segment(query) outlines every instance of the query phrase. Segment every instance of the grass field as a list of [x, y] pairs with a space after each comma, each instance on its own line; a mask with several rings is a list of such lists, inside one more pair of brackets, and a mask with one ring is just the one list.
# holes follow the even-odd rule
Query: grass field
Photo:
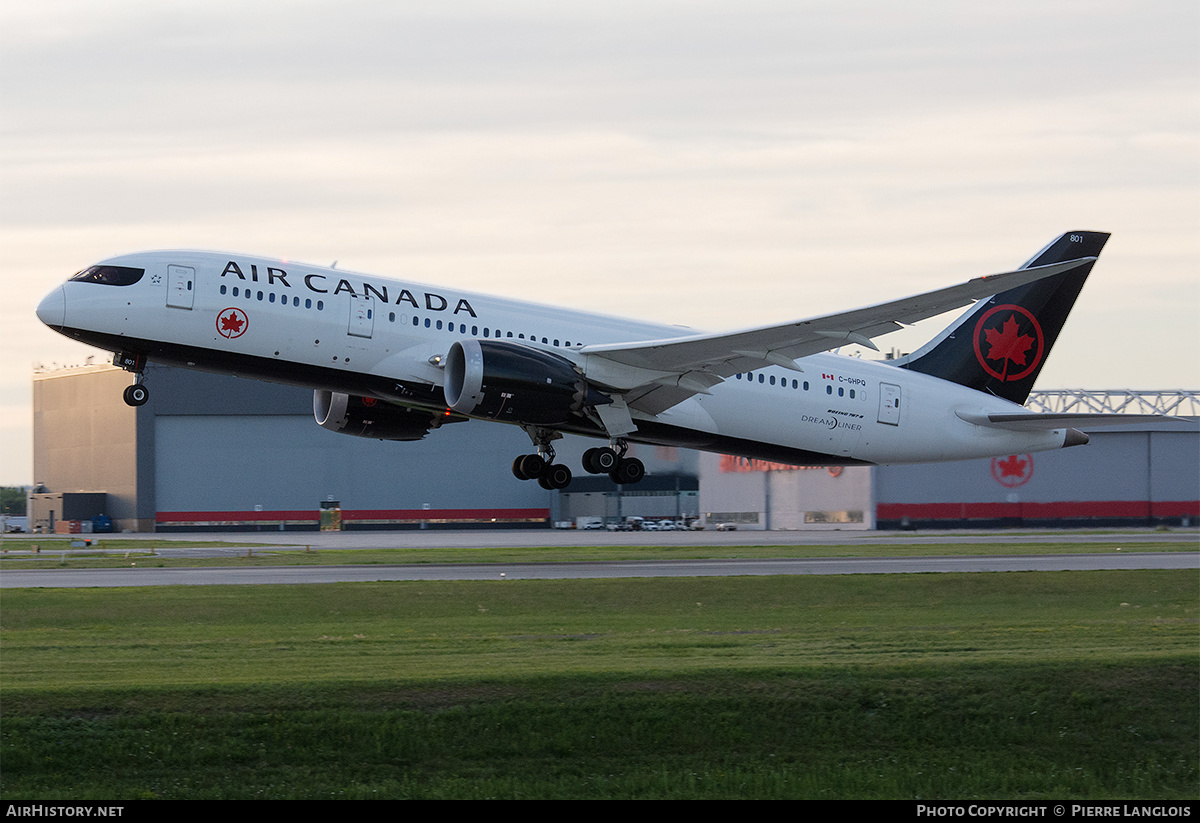
[[[93, 538], [93, 548], [70, 550], [70, 537], [8, 537], [4, 542], [4, 553], [0, 555], [0, 569], [111, 568], [137, 563], [157, 567], [364, 565], [443, 563], [498, 563], [647, 560], [656, 559], [721, 559], [834, 557], [990, 556], [1017, 553], [1024, 555], [1129, 552], [1196, 552], [1198, 542], [1150, 542], [1132, 535], [1118, 543], [1103, 541], [1068, 543], [1051, 540], [1019, 543], [916, 543], [883, 541], [770, 545], [677, 544], [653, 541], [654, 535], [646, 535], [648, 542], [640, 545], [509, 547], [466, 548], [462, 547], [404, 548], [404, 536], [389, 535], [399, 546], [392, 548], [341, 550], [316, 550], [300, 545], [243, 544], [215, 541], [180, 541], [121, 538]], [[192, 546], [215, 554], [209, 557], [173, 556], [168, 550]], [[39, 555], [26, 554], [33, 545], [39, 547]]]
[[827, 798], [1196, 798], [1200, 793], [1200, 588], [1195, 571], [1088, 572], [559, 581], [415, 582], [290, 586], [5, 590], [0, 610], [0, 792], [7, 799], [446, 797]]

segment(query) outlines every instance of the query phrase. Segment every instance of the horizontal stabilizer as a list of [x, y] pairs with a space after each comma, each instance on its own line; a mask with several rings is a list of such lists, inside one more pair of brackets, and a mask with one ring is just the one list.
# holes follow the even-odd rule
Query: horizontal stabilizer
[[1035, 413], [1031, 412], [989, 413], [960, 411], [955, 414], [962, 420], [977, 425], [1013, 431], [1043, 431], [1065, 428], [1085, 429], [1098, 427], [1175, 421], [1186, 422], [1180, 418], [1157, 415], [1116, 414], [1102, 413]]

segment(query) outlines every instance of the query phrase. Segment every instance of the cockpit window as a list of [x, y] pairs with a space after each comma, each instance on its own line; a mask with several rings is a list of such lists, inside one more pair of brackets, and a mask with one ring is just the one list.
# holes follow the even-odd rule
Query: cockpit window
[[87, 282], [118, 286], [127, 286], [138, 282], [144, 274], [144, 269], [109, 265], [100, 265], [91, 267], [82, 271], [70, 278], [71, 281]]

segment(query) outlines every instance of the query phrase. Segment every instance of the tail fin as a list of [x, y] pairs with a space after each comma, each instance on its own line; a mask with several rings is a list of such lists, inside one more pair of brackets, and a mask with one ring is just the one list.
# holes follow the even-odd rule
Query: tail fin
[[[1092, 258], [1070, 271], [1001, 293], [977, 303], [936, 338], [895, 365], [941, 378], [1021, 404], [1025, 402], [1040, 370], [1095, 262]], [[1078, 231], [1063, 234], [1021, 267], [1026, 268], [1098, 256], [1110, 235], [1106, 233]]]

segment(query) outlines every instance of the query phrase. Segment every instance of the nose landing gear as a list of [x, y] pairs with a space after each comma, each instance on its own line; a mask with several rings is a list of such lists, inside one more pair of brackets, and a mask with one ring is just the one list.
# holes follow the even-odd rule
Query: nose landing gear
[[143, 405], [148, 401], [149, 394], [147, 388], [139, 382], [129, 386], [124, 389], [123, 394], [124, 401], [127, 405], [135, 407]]
[[124, 402], [128, 405], [135, 407], [143, 405], [148, 401], [149, 395], [148, 389], [144, 384], [144, 371], [146, 364], [146, 356], [124, 353], [115, 354], [113, 364], [125, 370], [135, 373], [135, 383], [124, 390], [123, 395]]

